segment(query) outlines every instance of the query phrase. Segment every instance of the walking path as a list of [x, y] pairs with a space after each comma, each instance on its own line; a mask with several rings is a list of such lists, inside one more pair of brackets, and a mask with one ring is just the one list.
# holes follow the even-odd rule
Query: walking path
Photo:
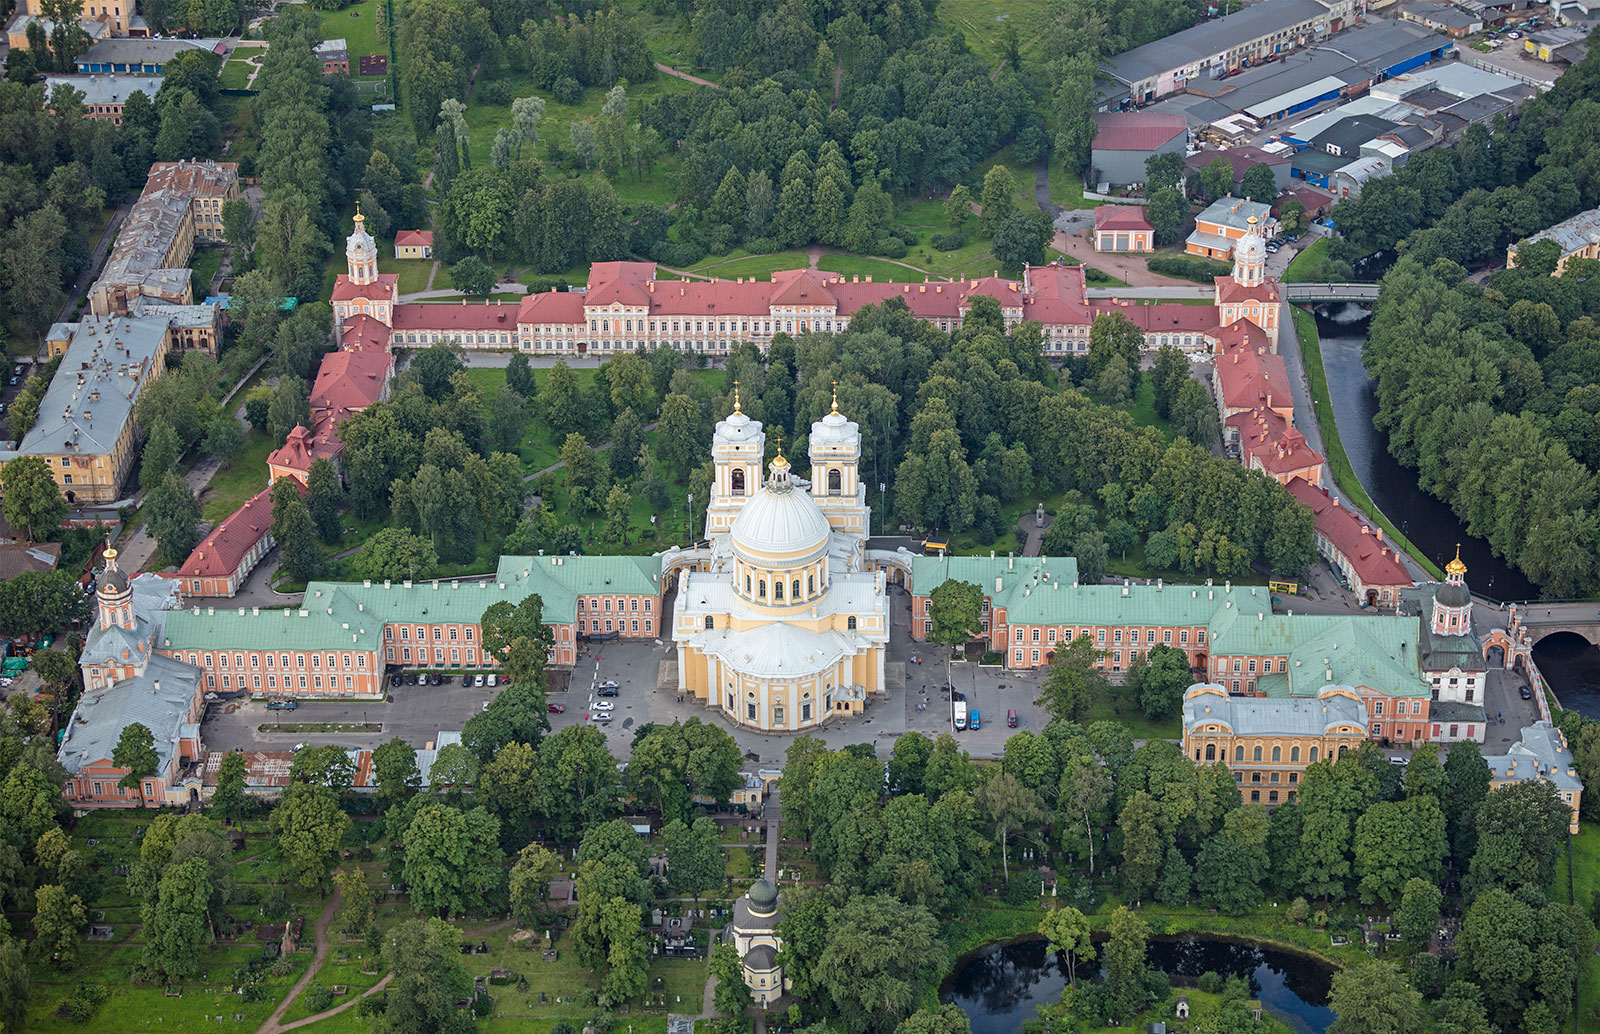
[[[282, 1016], [310, 983], [328, 956], [329, 948], [327, 929], [342, 900], [342, 893], [336, 888], [315, 924], [315, 947], [312, 961], [306, 971], [290, 990], [284, 999], [258, 1030], [256, 1034], [276, 1034], [280, 1031], [291, 1028], [281, 1025]], [[313, 1018], [308, 1018], [290, 1026], [297, 1026]]]
[[[542, 475], [563, 468], [566, 461], [560, 461], [540, 470], [532, 472], [524, 477], [524, 482], [530, 482]], [[612, 448], [613, 442], [608, 440], [598, 445], [594, 446], [592, 451], [598, 452]], [[658, 422], [653, 421], [643, 427], [646, 433], [655, 430]]]
[[[398, 301], [402, 303], [436, 300], [460, 300], [467, 297], [460, 289], [440, 289], [431, 289], [398, 295]], [[526, 294], [530, 291], [526, 285], [516, 281], [507, 281], [494, 284], [493, 294]], [[430, 272], [429, 283], [433, 282], [433, 274], [437, 272], [437, 263], [434, 270]]]
[[718, 84], [682, 71], [658, 61], [653, 64], [657, 70], [671, 76], [699, 85], [716, 89], [720, 88]]
[[[274, 1031], [278, 1032], [294, 1030], [323, 1020], [343, 1012], [357, 1005], [360, 1000], [384, 991], [393, 979], [393, 972], [385, 975], [375, 986], [348, 1000], [323, 1012], [311, 1015], [295, 1021], [277, 1026]], [[264, 1028], [257, 1034], [267, 1034]]]
[[[98, 276], [101, 265], [123, 221], [131, 210], [132, 201], [117, 206], [91, 253], [83, 275], [87, 279], [79, 282], [92, 284]], [[69, 320], [78, 298], [78, 284], [76, 283], [60, 309], [55, 322], [65, 322]]]

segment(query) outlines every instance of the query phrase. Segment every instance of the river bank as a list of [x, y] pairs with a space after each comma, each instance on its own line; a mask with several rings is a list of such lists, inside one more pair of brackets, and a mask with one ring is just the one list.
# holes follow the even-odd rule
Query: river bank
[[1375, 522], [1418, 564], [1436, 580], [1443, 581], [1444, 573], [1426, 554], [1411, 542], [1373, 502], [1357, 477], [1341, 442], [1333, 409], [1321, 353], [1320, 338], [1314, 315], [1297, 306], [1290, 306], [1311, 391], [1313, 404], [1327, 462], [1340, 493]]

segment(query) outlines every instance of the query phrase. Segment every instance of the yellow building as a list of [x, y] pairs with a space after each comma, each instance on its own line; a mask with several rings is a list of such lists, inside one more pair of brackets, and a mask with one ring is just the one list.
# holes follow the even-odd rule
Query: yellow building
[[712, 451], [715, 473], [707, 514], [708, 546], [664, 555], [664, 571], [678, 574], [672, 638], [677, 645], [678, 687], [740, 726], [776, 731], [813, 729], [835, 714], [860, 714], [869, 694], [882, 692], [889, 623], [884, 571], [867, 571], [864, 545], [871, 518], [859, 478], [860, 427], [834, 410], [811, 427], [811, 482], [796, 477], [780, 448], [763, 485], [758, 480], [766, 439], [760, 423], [741, 413], [736, 396], [734, 413], [717, 425]]
[[781, 949], [781, 940], [779, 935], [780, 905], [777, 887], [768, 879], [764, 877], [753, 883], [747, 893], [736, 902], [730, 930], [735, 948], [742, 962], [744, 980], [757, 1006], [764, 1009], [784, 994], [785, 980], [776, 956]]
[[1519, 782], [1540, 781], [1551, 783], [1558, 797], [1571, 809], [1569, 833], [1579, 833], [1579, 812], [1583, 787], [1576, 770], [1573, 756], [1564, 733], [1545, 719], [1522, 729], [1522, 738], [1508, 749], [1506, 754], [1485, 758], [1491, 770], [1491, 790]]
[[1305, 768], [1322, 760], [1335, 760], [1346, 751], [1357, 749], [1367, 738], [1367, 709], [1356, 688], [1340, 685], [1325, 686], [1314, 698], [1242, 696], [1232, 695], [1221, 685], [1210, 683], [1193, 685], [1185, 694], [1183, 716], [1183, 749], [1197, 764], [1225, 763], [1232, 772], [1246, 802], [1273, 804], [1294, 800]]
[[238, 196], [238, 165], [211, 161], [182, 161], [153, 163], [143, 192], [126, 217], [100, 276], [88, 293], [92, 313], [101, 315], [129, 313], [141, 298], [160, 303], [186, 305], [193, 301], [189, 263], [197, 243], [225, 244], [222, 209], [226, 202]]

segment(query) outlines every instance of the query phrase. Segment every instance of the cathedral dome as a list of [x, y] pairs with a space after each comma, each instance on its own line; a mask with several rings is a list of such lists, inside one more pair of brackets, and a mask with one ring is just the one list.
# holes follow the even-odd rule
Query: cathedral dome
[[754, 882], [747, 893], [753, 911], [763, 914], [769, 914], [776, 909], [778, 901], [778, 891], [772, 882], [763, 877]]
[[859, 427], [835, 410], [812, 424], [808, 443], [811, 448], [828, 447], [854, 447], [859, 439]]
[[781, 456], [773, 461], [773, 476], [741, 509], [731, 528], [732, 543], [736, 551], [752, 562], [767, 563], [775, 559], [804, 561], [826, 552], [832, 528], [809, 493], [795, 490], [788, 478], [788, 465]]
[[1235, 246], [1235, 262], [1237, 267], [1258, 265], [1266, 261], [1265, 243], [1259, 233], [1256, 224], [1256, 220], [1253, 215], [1249, 220], [1250, 227]]
[[1439, 587], [1435, 594], [1435, 600], [1440, 605], [1450, 607], [1462, 607], [1468, 605], [1471, 601], [1470, 591], [1464, 583], [1458, 583], [1446, 582]]

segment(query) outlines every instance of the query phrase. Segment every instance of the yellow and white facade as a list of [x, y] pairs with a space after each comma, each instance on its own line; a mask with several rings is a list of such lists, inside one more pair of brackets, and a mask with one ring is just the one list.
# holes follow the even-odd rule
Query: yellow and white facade
[[691, 694], [738, 726], [788, 733], [814, 728], [836, 714], [860, 714], [869, 695], [883, 691], [889, 614], [884, 572], [866, 570], [864, 549], [871, 518], [859, 476], [860, 428], [834, 409], [811, 427], [811, 481], [796, 477], [780, 449], [761, 484], [760, 466], [767, 442], [762, 426], [740, 410], [736, 397], [735, 411], [717, 425], [713, 446], [714, 478], [706, 525], [709, 545], [696, 550], [678, 576], [672, 633], [677, 647], [679, 691]]

